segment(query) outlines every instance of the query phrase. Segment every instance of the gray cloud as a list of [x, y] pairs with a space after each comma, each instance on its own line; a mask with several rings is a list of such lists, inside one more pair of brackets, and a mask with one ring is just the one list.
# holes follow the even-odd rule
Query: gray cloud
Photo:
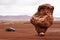
[[16, 5], [35, 5], [39, 4], [39, 0], [0, 0], [0, 5], [13, 5], [11, 4]]
[[15, 0], [0, 0], [0, 5], [10, 5], [15, 3], [17, 1]]
[[[38, 6], [45, 3], [49, 3], [53, 5], [55, 7], [54, 12], [54, 16], [59, 16], [60, 18], [60, 10], [59, 12], [60, 8], [60, 5], [59, 7], [60, 1], [60, 0], [56, 1], [58, 0], [0, 0], [0, 15], [21, 15], [21, 14], [24, 15], [24, 14], [31, 15], [35, 12], [37, 11]], [[26, 11], [27, 11], [27, 12], [26, 13]], [[13, 14], [11, 14], [11, 13], [12, 13]]]

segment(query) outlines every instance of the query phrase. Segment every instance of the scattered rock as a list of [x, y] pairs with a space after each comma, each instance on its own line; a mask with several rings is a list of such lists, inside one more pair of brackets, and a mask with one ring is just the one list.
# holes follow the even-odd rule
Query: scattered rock
[[7, 30], [5, 31], [10, 32], [15, 32], [15, 29], [11, 27], [9, 27], [5, 29]]

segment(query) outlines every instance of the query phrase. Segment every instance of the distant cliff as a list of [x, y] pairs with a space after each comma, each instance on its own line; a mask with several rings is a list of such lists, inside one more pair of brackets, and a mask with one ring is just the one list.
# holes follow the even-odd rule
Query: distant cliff
[[[0, 14], [0, 20], [30, 20], [31, 16], [26, 15], [22, 15], [14, 16], [1, 16]], [[54, 20], [59, 20], [60, 22], [60, 17], [54, 17]]]
[[27, 15], [21, 15], [17, 16], [0, 16], [0, 19], [4, 20], [7, 19], [7, 20], [12, 19], [30, 19], [31, 17]]

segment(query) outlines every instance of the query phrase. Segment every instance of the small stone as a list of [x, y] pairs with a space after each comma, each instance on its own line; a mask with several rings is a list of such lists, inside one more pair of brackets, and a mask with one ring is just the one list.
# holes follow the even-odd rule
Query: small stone
[[43, 36], [46, 34], [42, 32], [41, 31], [40, 35]]
[[11, 32], [15, 32], [15, 29], [11, 27], [9, 27], [5, 29], [7, 30], [5, 31]]

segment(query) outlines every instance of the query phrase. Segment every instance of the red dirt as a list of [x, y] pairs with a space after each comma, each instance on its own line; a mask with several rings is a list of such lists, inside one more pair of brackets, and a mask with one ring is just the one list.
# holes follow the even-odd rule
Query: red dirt
[[[1, 24], [0, 27], [0, 40], [60, 40], [60, 30], [59, 25], [60, 27], [60, 22], [55, 22], [53, 26], [48, 29], [45, 35], [46, 36], [37, 36], [37, 34], [35, 30], [34, 29], [33, 25], [29, 23], [21, 23], [9, 24], [10, 25], [6, 24]], [[14, 32], [7, 32], [4, 30], [8, 27], [10, 26], [16, 29], [16, 31]]]

